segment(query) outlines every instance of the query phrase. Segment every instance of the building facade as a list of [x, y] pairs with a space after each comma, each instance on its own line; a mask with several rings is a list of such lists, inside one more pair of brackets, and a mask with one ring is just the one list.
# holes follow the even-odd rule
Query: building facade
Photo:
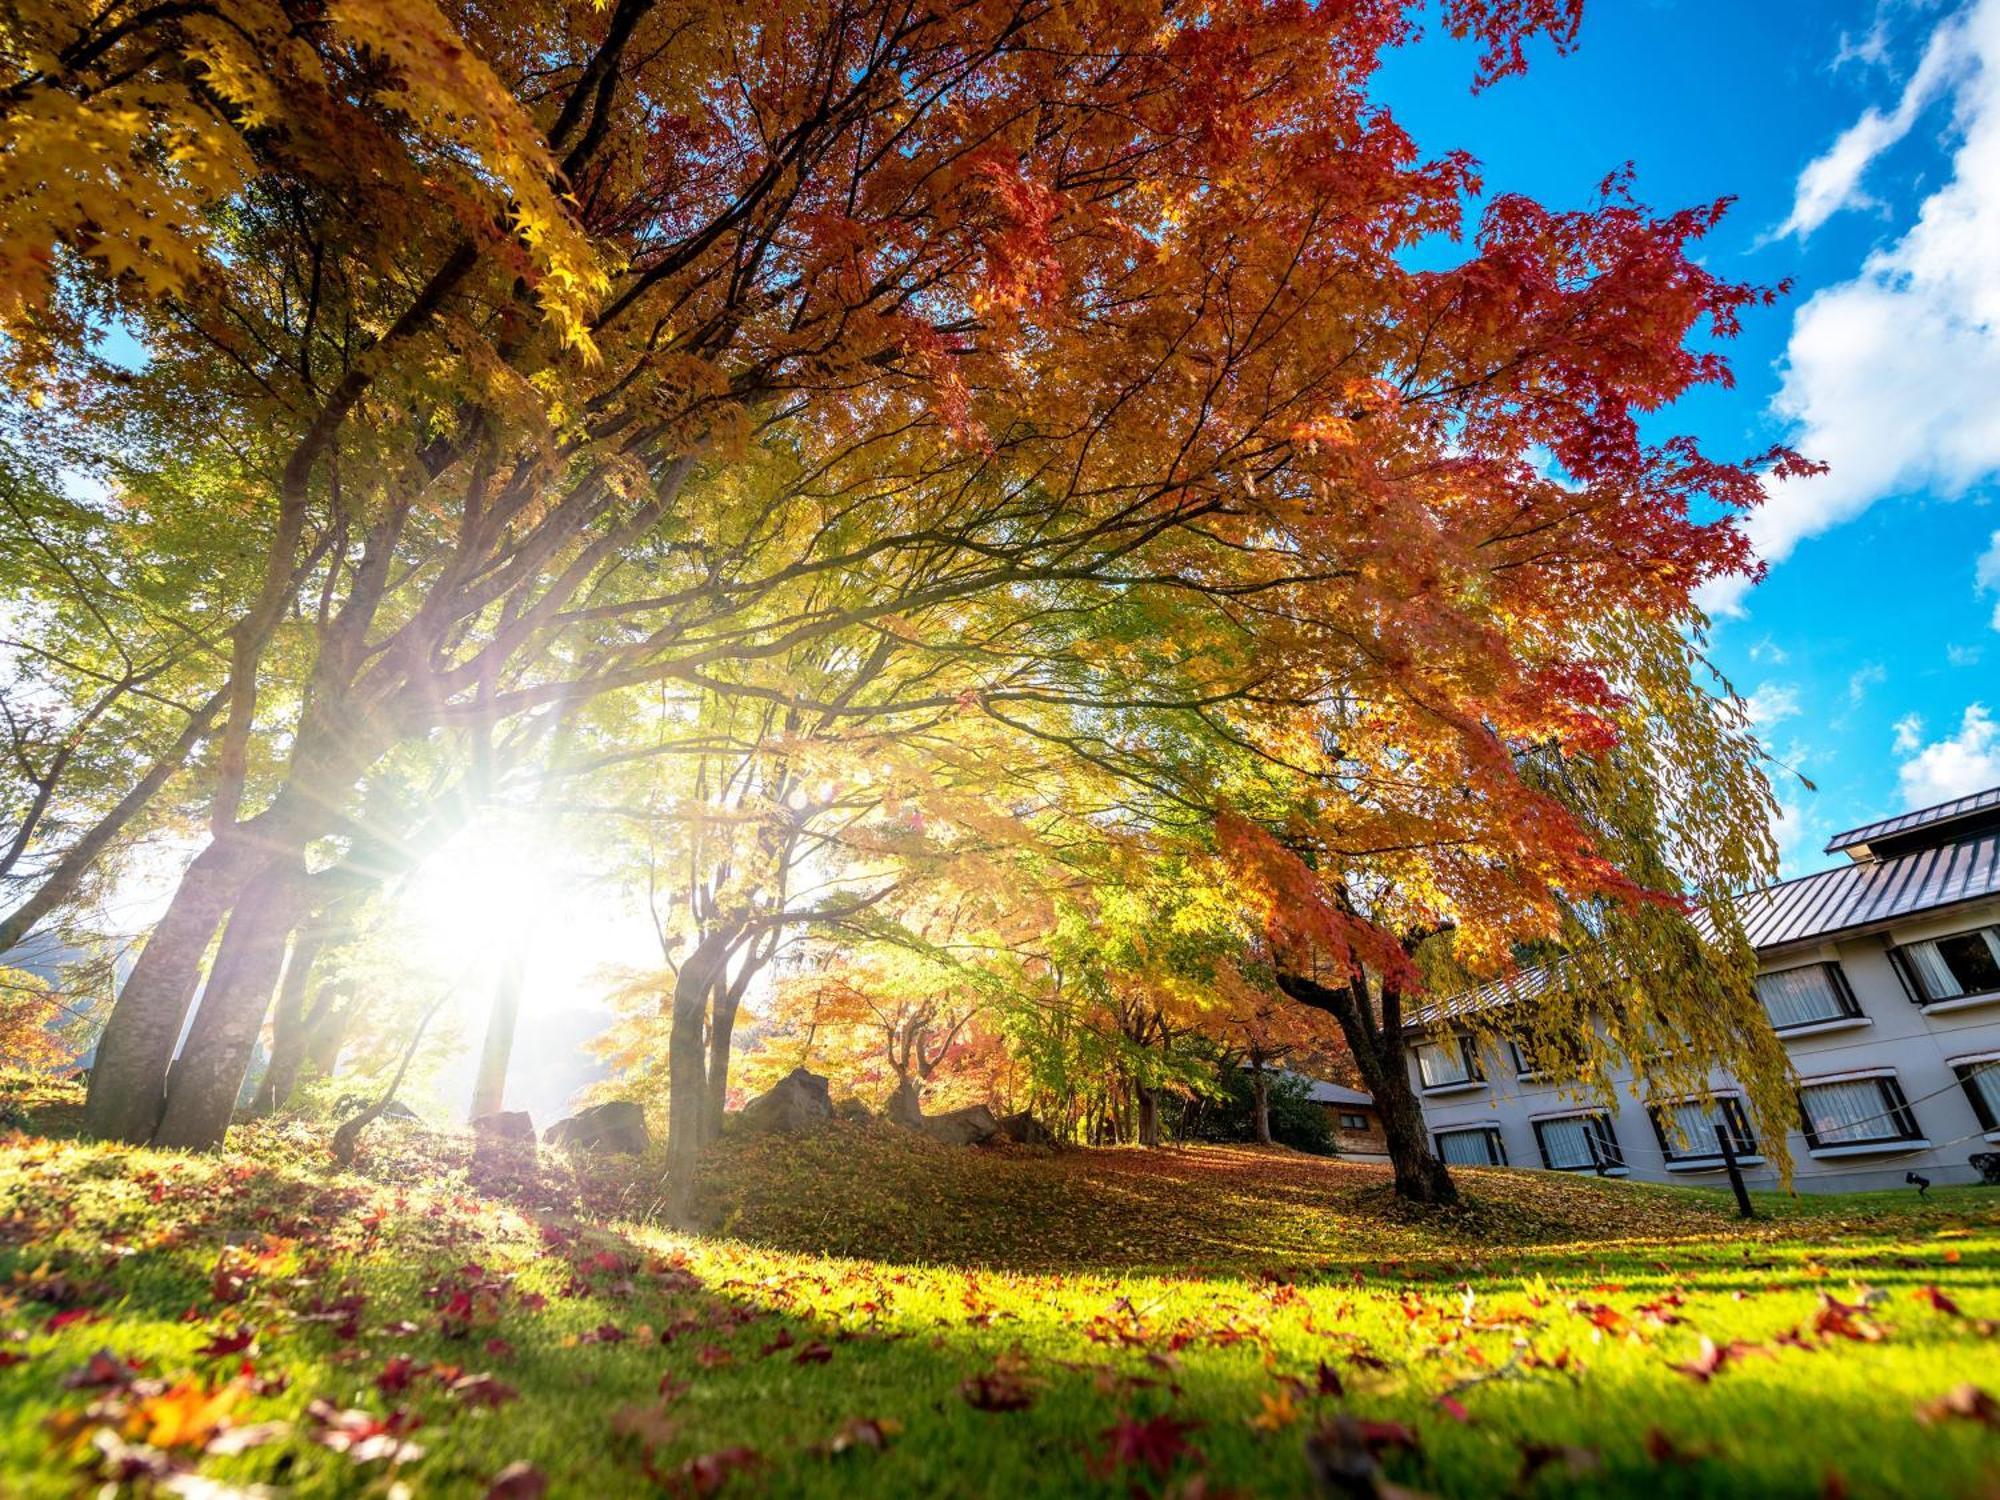
[[[1937, 1184], [1988, 1181], [2000, 1166], [2000, 788], [1839, 834], [1826, 847], [1848, 862], [1741, 898], [1737, 906], [1760, 959], [1758, 990], [1797, 1075], [1798, 1116], [1789, 1135], [1794, 1185], [1801, 1191], [1850, 1191], [1906, 1186], [1912, 1173]], [[1528, 1167], [1708, 1184], [1724, 1181], [1726, 1142], [1753, 1187], [1777, 1186], [1777, 1173], [1754, 1134], [1734, 1080], [1712, 1075], [1713, 1103], [1656, 1097], [1628, 1076], [1615, 1079], [1617, 1107], [1609, 1109], [1562, 1080], [1529, 1073], [1513, 1045], [1476, 1044], [1449, 1019], [1496, 1007], [1532, 1005], [1538, 977], [1531, 973], [1441, 1006], [1411, 1050], [1411, 1070], [1436, 1150], [1450, 1164]]]

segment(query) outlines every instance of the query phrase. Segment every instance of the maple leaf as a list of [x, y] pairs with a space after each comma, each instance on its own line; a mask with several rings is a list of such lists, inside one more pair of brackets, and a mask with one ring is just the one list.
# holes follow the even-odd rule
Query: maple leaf
[[1100, 1434], [1107, 1447], [1093, 1462], [1094, 1471], [1106, 1476], [1122, 1468], [1145, 1468], [1157, 1478], [1164, 1478], [1185, 1456], [1201, 1462], [1200, 1450], [1187, 1442], [1187, 1435], [1204, 1425], [1196, 1420], [1183, 1421], [1168, 1415], [1159, 1415], [1140, 1422], [1127, 1416]]
[[1915, 1289], [1913, 1295], [1941, 1314], [1953, 1317], [1963, 1317], [1963, 1312], [1958, 1303], [1934, 1284], [1926, 1284]]
[[246, 1326], [240, 1326], [233, 1331], [220, 1331], [194, 1352], [200, 1355], [221, 1357], [238, 1354], [249, 1348], [255, 1337], [253, 1330]]
[[60, 1382], [64, 1389], [88, 1389], [121, 1388], [130, 1385], [143, 1367], [137, 1362], [121, 1358], [107, 1349], [99, 1349], [92, 1354], [84, 1365], [66, 1374]]
[[887, 1447], [895, 1435], [901, 1431], [901, 1423], [893, 1419], [853, 1417], [846, 1420], [840, 1429], [824, 1446], [824, 1452], [835, 1456], [860, 1448], [879, 1451]]
[[688, 1459], [677, 1472], [681, 1489], [697, 1497], [707, 1497], [716, 1494], [733, 1474], [751, 1471], [761, 1466], [764, 1460], [757, 1451], [746, 1446], [734, 1446]]
[[809, 1364], [825, 1364], [833, 1358], [833, 1348], [822, 1342], [814, 1342], [803, 1346], [793, 1358], [794, 1363], [802, 1365]]
[[242, 1381], [233, 1380], [212, 1391], [191, 1380], [184, 1380], [140, 1401], [134, 1411], [131, 1424], [149, 1446], [161, 1449], [204, 1446], [220, 1430], [232, 1408], [248, 1393]]
[[463, 1375], [448, 1386], [450, 1394], [465, 1404], [471, 1406], [496, 1408], [519, 1397], [516, 1390], [486, 1373]]
[[1970, 1420], [1993, 1430], [2000, 1430], [2000, 1403], [1982, 1388], [1970, 1382], [1962, 1382], [1940, 1396], [1919, 1405], [1915, 1411], [1918, 1421], [1928, 1426], [1950, 1419]]
[[1281, 1387], [1276, 1393], [1259, 1392], [1260, 1411], [1247, 1420], [1252, 1428], [1266, 1432], [1277, 1432], [1295, 1423], [1301, 1415], [1296, 1404], [1294, 1387], [1288, 1384]]
[[990, 1412], [1008, 1412], [1022, 1410], [1033, 1404], [1035, 1397], [1034, 1386], [1037, 1382], [1026, 1373], [1026, 1359], [1019, 1350], [1011, 1350], [998, 1356], [990, 1369], [967, 1378], [959, 1387], [959, 1393], [966, 1403], [978, 1410]]
[[485, 1492], [484, 1500], [542, 1500], [548, 1491], [549, 1480], [541, 1471], [526, 1461], [517, 1461], [508, 1465], [497, 1474]]
[[322, 1399], [315, 1399], [306, 1407], [306, 1414], [314, 1423], [310, 1438], [331, 1451], [342, 1453], [358, 1464], [384, 1460], [398, 1464], [412, 1462], [422, 1457], [425, 1449], [405, 1436], [420, 1424], [420, 1418], [399, 1408], [381, 1419], [363, 1410], [339, 1408]]
[[397, 1395], [408, 1389], [418, 1372], [416, 1364], [411, 1357], [399, 1354], [390, 1357], [374, 1380], [374, 1384], [386, 1395]]

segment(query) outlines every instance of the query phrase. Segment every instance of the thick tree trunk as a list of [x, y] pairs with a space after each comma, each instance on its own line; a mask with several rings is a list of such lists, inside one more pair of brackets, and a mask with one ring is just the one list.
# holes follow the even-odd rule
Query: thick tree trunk
[[315, 1007], [308, 1035], [302, 1068], [309, 1067], [320, 1077], [330, 1078], [335, 1075], [346, 1034], [360, 1006], [344, 982], [329, 988], [321, 1004]]
[[287, 939], [297, 920], [302, 897], [303, 873], [295, 858], [275, 858], [262, 865], [250, 888], [235, 905], [186, 1043], [169, 1074], [165, 1106], [153, 1140], [158, 1146], [210, 1151], [223, 1144], [283, 963]]
[[702, 1139], [704, 1144], [720, 1138], [726, 1107], [734, 1022], [741, 999], [741, 990], [736, 986], [718, 982], [712, 1002], [708, 1033], [707, 1067], [702, 1124]]
[[202, 961], [224, 918], [261, 862], [247, 842], [218, 838], [201, 851], [184, 874], [167, 909], [149, 937], [108, 1018], [92, 1064], [83, 1125], [86, 1136], [145, 1144], [160, 1124], [169, 1068], [187, 1011], [199, 981]]
[[1355, 986], [1330, 987], [1303, 976], [1278, 973], [1279, 989], [1295, 1000], [1331, 1014], [1339, 1024], [1363, 1079], [1374, 1098], [1383, 1127], [1398, 1197], [1423, 1204], [1452, 1204], [1458, 1201], [1457, 1189], [1444, 1163], [1431, 1152], [1421, 1110], [1409, 1078], [1399, 1020], [1391, 1016], [1379, 1028], [1354, 995]]
[[1254, 1139], [1265, 1146], [1273, 1144], [1270, 1125], [1268, 1074], [1260, 1059], [1252, 1059], [1251, 1071]]
[[1150, 1086], [1138, 1086], [1135, 1091], [1137, 1098], [1137, 1141], [1143, 1147], [1152, 1148], [1160, 1146], [1158, 1090]]
[[524, 957], [516, 951], [503, 958], [490, 1007], [468, 1118], [474, 1120], [486, 1115], [498, 1113], [504, 1108], [505, 1089], [521, 1005], [524, 974]]
[[666, 1215], [673, 1227], [692, 1228], [695, 1181], [704, 1134], [707, 1093], [705, 1026], [710, 998], [723, 974], [737, 935], [732, 928], [709, 933], [695, 948], [679, 970], [671, 1001], [669, 1040], [669, 1116], [667, 1158]]
[[294, 937], [279, 986], [274, 1018], [271, 1056], [252, 1104], [252, 1112], [261, 1115], [272, 1113], [288, 1099], [304, 1058], [310, 1024], [306, 997], [312, 971], [326, 936], [323, 924], [312, 922], [303, 925]]

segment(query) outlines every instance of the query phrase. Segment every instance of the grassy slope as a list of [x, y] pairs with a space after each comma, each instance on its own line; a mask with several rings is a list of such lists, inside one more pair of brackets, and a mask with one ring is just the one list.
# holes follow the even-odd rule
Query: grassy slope
[[[1970, 1417], [1919, 1423], [1914, 1409], [1966, 1380], [2000, 1388], [2000, 1195], [1766, 1204], [1772, 1217], [1745, 1232], [1710, 1195], [1501, 1172], [1465, 1174], [1472, 1210], [1429, 1220], [1396, 1209], [1376, 1169], [1245, 1150], [1000, 1156], [937, 1148], [888, 1131], [842, 1128], [797, 1145], [730, 1144], [717, 1160], [708, 1208], [731, 1238], [683, 1239], [621, 1220], [647, 1203], [641, 1177], [473, 1163], [459, 1139], [382, 1128], [356, 1176], [328, 1177], [309, 1131], [259, 1126], [221, 1160], [108, 1150], [30, 1136], [0, 1144], [0, 1349], [19, 1360], [0, 1372], [0, 1495], [77, 1494], [104, 1430], [171, 1441], [169, 1416], [195, 1416], [194, 1441], [169, 1450], [205, 1477], [311, 1495], [385, 1494], [396, 1477], [419, 1495], [478, 1495], [509, 1461], [532, 1462], [557, 1496], [685, 1493], [1058, 1495], [1316, 1493], [1311, 1436], [1336, 1415], [1408, 1425], [1413, 1448], [1384, 1427], [1322, 1439], [1320, 1454], [1366, 1467], [1351, 1442], [1373, 1436], [1388, 1478], [1435, 1494], [1821, 1495], [1832, 1475], [1855, 1495], [1985, 1494], [2000, 1462], [2000, 1434]], [[295, 1424], [240, 1455], [202, 1453], [200, 1413], [176, 1398], [63, 1386], [99, 1347], [210, 1391], [237, 1377], [232, 1422]], [[409, 1412], [421, 1458], [361, 1461], [314, 1441], [313, 1398], [375, 1415]], [[1680, 1372], [1706, 1336], [1751, 1342], [1706, 1382]], [[477, 1382], [454, 1396], [432, 1366], [491, 1373], [514, 1397]], [[59, 1130], [68, 1105], [44, 1093], [30, 1102], [36, 1128]], [[963, 1389], [984, 1372], [986, 1400], [1026, 1400], [1018, 1411], [976, 1410]], [[202, 1355], [217, 1331], [254, 1334], [242, 1353]], [[1523, 1485], [1524, 1444], [1549, 1460]], [[1318, 1395], [1322, 1361], [1346, 1394]]]

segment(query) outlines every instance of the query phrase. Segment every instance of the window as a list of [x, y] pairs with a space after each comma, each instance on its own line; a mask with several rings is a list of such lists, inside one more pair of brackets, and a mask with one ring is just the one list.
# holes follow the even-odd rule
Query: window
[[1508, 1163], [1497, 1127], [1485, 1126], [1435, 1132], [1434, 1138], [1438, 1155], [1446, 1164], [1460, 1166], [1503, 1166]]
[[1442, 1089], [1481, 1081], [1481, 1075], [1470, 1039], [1462, 1035], [1455, 1035], [1437, 1041], [1420, 1043], [1415, 1049], [1420, 1077], [1424, 1089]]
[[2000, 1130], [2000, 1056], [1956, 1062], [1952, 1065], [1982, 1130], [1989, 1132]]
[[1624, 1163], [1609, 1116], [1600, 1111], [1533, 1121], [1544, 1166], [1552, 1170], [1606, 1170], [1623, 1168]]
[[1370, 1122], [1364, 1114], [1343, 1112], [1338, 1115], [1338, 1121], [1340, 1128], [1351, 1131], [1357, 1131], [1366, 1132], [1370, 1127]]
[[1910, 943], [1892, 951], [1922, 1005], [2000, 991], [2000, 929], [1986, 927], [1937, 939]]
[[1838, 964], [1822, 963], [1759, 975], [1755, 984], [1774, 1027], [1780, 1031], [1860, 1016], [1860, 1010]]
[[1883, 1074], [1866, 1077], [1802, 1084], [1798, 1091], [1803, 1129], [1809, 1149], [1816, 1150], [1914, 1141], [1921, 1138], [1906, 1097], [1893, 1074]]
[[1739, 1099], [1732, 1096], [1718, 1098], [1712, 1106], [1695, 1101], [1685, 1101], [1652, 1106], [1649, 1111], [1663, 1155], [1669, 1163], [1722, 1160], [1717, 1138], [1718, 1128], [1727, 1128], [1732, 1147], [1739, 1157], [1753, 1156], [1757, 1148]]
[[1509, 1038], [1509, 1045], [1517, 1076], [1524, 1079], [1546, 1077], [1579, 1078], [1589, 1072], [1589, 1049], [1584, 1042], [1573, 1037], [1544, 1036], [1539, 1043], [1540, 1063], [1525, 1037]]

